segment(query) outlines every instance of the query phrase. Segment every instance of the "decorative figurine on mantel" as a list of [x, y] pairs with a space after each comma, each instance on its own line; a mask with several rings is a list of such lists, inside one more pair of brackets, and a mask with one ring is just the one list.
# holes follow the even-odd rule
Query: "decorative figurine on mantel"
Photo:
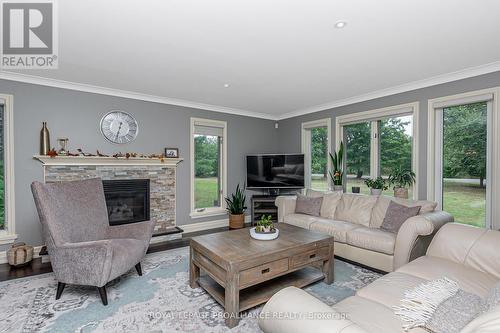
[[58, 138], [57, 140], [60, 146], [61, 147], [59, 151], [57, 152], [58, 156], [68, 156], [68, 152], [69, 153], [67, 149], [67, 145], [69, 140], [68, 138]]
[[40, 132], [40, 155], [48, 155], [49, 151], [51, 150], [50, 141], [50, 136], [49, 131], [47, 127], [47, 122], [42, 122], [42, 128]]

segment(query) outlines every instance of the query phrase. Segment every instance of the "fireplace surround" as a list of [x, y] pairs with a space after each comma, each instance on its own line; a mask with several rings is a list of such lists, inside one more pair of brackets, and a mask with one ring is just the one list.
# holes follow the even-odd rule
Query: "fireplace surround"
[[[94, 178], [100, 178], [104, 181], [116, 181], [145, 180], [149, 181], [149, 220], [155, 221], [154, 236], [170, 234], [180, 230], [176, 225], [176, 172], [177, 166], [183, 159], [176, 159], [128, 158], [70, 156], [53, 158], [37, 155], [33, 157], [43, 164], [44, 182], [65, 181]], [[120, 206], [124, 210], [119, 220], [123, 220], [130, 203], [124, 202], [128, 207]]]

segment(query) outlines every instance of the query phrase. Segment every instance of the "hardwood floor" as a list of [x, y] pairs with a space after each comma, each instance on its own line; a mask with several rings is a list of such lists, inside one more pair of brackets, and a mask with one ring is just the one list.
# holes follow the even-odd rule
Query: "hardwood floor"
[[[52, 272], [52, 268], [50, 262], [43, 264], [41, 258], [35, 258], [30, 264], [24, 267], [15, 268], [6, 263], [7, 264], [0, 264], [0, 281], [4, 281], [13, 279], [27, 277]], [[224, 231], [228, 230], [227, 226], [203, 231], [183, 234], [181, 239], [174, 240], [155, 244], [152, 244], [149, 248], [147, 253], [151, 253], [188, 246], [190, 238], [200, 235]]]

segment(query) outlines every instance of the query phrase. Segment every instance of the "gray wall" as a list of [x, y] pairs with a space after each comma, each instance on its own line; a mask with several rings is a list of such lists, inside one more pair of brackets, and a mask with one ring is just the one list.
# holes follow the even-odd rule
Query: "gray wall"
[[[69, 148], [73, 151], [77, 148], [93, 152], [97, 149], [108, 154], [118, 152], [161, 153], [164, 147], [178, 147], [184, 160], [178, 165], [177, 184], [177, 225], [206, 221], [210, 219], [190, 219], [190, 183], [189, 138], [190, 116], [228, 121], [228, 191], [232, 191], [238, 183], [243, 183], [245, 179], [245, 169], [244, 156], [249, 153], [274, 152], [278, 151], [278, 140], [277, 131], [274, 127], [274, 121], [207, 111], [101, 95], [0, 80], [0, 93], [14, 95], [15, 192], [16, 216], [16, 232], [19, 236], [18, 240], [34, 245], [42, 244], [38, 219], [30, 190], [30, 182], [43, 179], [42, 164], [32, 159], [33, 155], [38, 154], [39, 136], [42, 121], [47, 121], [51, 136], [51, 145], [57, 147], [56, 137], [69, 137]], [[99, 121], [104, 114], [113, 109], [120, 109], [131, 113], [137, 120], [140, 126], [138, 138], [132, 143], [125, 145], [114, 145], [105, 140], [99, 130]], [[209, 220], [222, 219], [226, 216], [216, 216]]]
[[[245, 178], [244, 156], [249, 153], [284, 152], [288, 153], [299, 152], [301, 148], [301, 122], [332, 117], [332, 137], [335, 137], [335, 116], [340, 115], [418, 101], [421, 113], [420, 122], [419, 197], [424, 198], [426, 194], [427, 111], [427, 99], [491, 87], [500, 86], [500, 71], [485, 75], [399, 94], [279, 121], [279, 129], [274, 129], [274, 121], [253, 118], [121, 98], [0, 80], [0, 93], [14, 94], [14, 111], [16, 230], [20, 240], [34, 245], [41, 245], [40, 228], [29, 186], [33, 180], [43, 180], [42, 165], [31, 157], [38, 153], [39, 133], [42, 121], [47, 121], [51, 133], [52, 145], [56, 146], [56, 137], [68, 137], [70, 149], [82, 148], [86, 151], [100, 150], [106, 153], [133, 151], [143, 153], [159, 153], [166, 147], [179, 147], [181, 156], [185, 160], [178, 166], [177, 211], [177, 225], [224, 218], [224, 216], [193, 220], [189, 218], [190, 203], [189, 148], [189, 117], [198, 117], [228, 121], [228, 191], [232, 191], [238, 182], [242, 183]], [[99, 121], [105, 113], [113, 109], [122, 109], [134, 115], [139, 122], [140, 132], [136, 141], [124, 146], [113, 145], [103, 138], [99, 130]]]
[[280, 145], [279, 150], [285, 152], [295, 152], [301, 150], [301, 123], [309, 121], [331, 117], [332, 121], [332, 140], [335, 140], [335, 128], [336, 116], [387, 107], [402, 104], [414, 102], [420, 102], [419, 154], [418, 171], [419, 173], [418, 178], [419, 198], [426, 198], [427, 160], [427, 123], [428, 119], [427, 104], [429, 99], [471, 91], [500, 86], [500, 71], [488, 74], [416, 90], [367, 101], [326, 110], [283, 120], [279, 122], [279, 133]]

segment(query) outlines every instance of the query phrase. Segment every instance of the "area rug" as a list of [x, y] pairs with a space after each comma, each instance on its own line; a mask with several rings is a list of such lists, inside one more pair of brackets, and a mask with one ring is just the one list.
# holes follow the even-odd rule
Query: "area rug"
[[[0, 283], [0, 332], [158, 332], [260, 332], [257, 322], [257, 316], [262, 306], [247, 311], [237, 327], [230, 330], [226, 327], [222, 316], [223, 310], [211, 297], [200, 288], [191, 289], [188, 284], [188, 247], [171, 250], [147, 255], [142, 263], [144, 275], [140, 278], [134, 270], [107, 285], [109, 305], [103, 306], [95, 288], [67, 286], [61, 298], [55, 301], [55, 292], [57, 283], [52, 273]], [[330, 305], [354, 294], [356, 290], [375, 280], [379, 275], [371, 271], [335, 259], [335, 283], [329, 286], [320, 281], [304, 289]]]

